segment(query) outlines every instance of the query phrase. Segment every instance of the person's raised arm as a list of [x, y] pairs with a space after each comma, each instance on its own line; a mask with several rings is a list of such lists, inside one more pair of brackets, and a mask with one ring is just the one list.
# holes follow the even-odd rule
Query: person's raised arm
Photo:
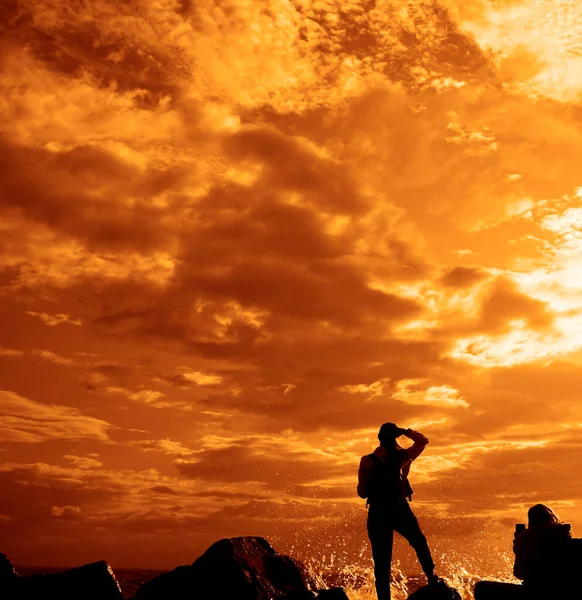
[[416, 459], [423, 451], [429, 442], [428, 438], [419, 432], [411, 429], [406, 429], [403, 434], [414, 442], [412, 446], [407, 450], [408, 452], [409, 458], [411, 461]]

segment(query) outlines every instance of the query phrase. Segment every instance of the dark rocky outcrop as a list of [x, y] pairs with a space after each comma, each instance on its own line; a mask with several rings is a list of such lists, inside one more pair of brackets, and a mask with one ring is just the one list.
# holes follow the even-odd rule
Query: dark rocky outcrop
[[5, 554], [0, 553], [0, 598], [7, 598], [11, 595], [14, 584], [17, 578], [17, 574], [11, 562]]
[[318, 590], [316, 600], [349, 600], [343, 588], [339, 588], [334, 588], [326, 589], [322, 590]]
[[410, 595], [409, 594], [408, 600], [462, 600], [462, 597], [456, 589], [449, 587], [446, 583], [442, 582], [437, 585], [431, 586], [425, 586], [417, 590]]
[[25, 577], [13, 577], [9, 585], [2, 590], [2, 600], [44, 600], [50, 598], [57, 600], [123, 600], [123, 596], [116, 578], [110, 566], [104, 561], [100, 561], [58, 573], [33, 575]]
[[[220, 540], [211, 546], [192, 565], [182, 566], [147, 581], [135, 592], [134, 600], [349, 600], [342, 588], [319, 589], [316, 581], [301, 562], [288, 556], [278, 554], [263, 537], [239, 537]], [[0, 600], [45, 600], [49, 598], [57, 600], [123, 600], [121, 589], [109, 565], [104, 561], [93, 563], [58, 573], [42, 574], [18, 577], [6, 555], [0, 554]]]
[[3, 583], [11, 581], [18, 576], [11, 562], [5, 554], [0, 553], [0, 588]]
[[[178, 567], [172, 571], [161, 575], [145, 583], [134, 596], [134, 600], [191, 600], [195, 599], [230, 600], [312, 600], [316, 595], [316, 584], [303, 565], [295, 559], [278, 554], [263, 537], [239, 537], [220, 540], [213, 545], [191, 565]], [[329, 600], [344, 600], [337, 596], [328, 596]]]

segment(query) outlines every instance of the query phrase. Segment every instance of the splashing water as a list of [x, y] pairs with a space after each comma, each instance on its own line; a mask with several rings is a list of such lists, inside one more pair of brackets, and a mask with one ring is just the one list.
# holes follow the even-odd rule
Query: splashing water
[[[365, 518], [361, 510], [320, 525], [316, 523], [295, 529], [292, 536], [287, 529], [284, 536], [271, 536], [278, 551], [296, 557], [309, 567], [319, 587], [343, 587], [350, 600], [377, 600], [374, 581], [372, 554], [365, 527]], [[477, 582], [483, 580], [513, 583], [519, 582], [512, 577], [514, 557], [512, 551], [513, 529], [492, 520], [483, 520], [477, 529], [469, 529], [455, 522], [445, 523], [438, 529], [427, 519], [427, 535], [433, 558], [437, 567], [436, 572], [448, 585], [456, 589], [464, 600], [474, 600], [473, 590]], [[392, 600], [404, 600], [417, 589], [426, 585], [426, 580], [413, 550], [398, 534], [394, 538], [392, 569]]]
[[[350, 565], [341, 565], [335, 556], [328, 557], [324, 556], [319, 562], [308, 561], [307, 565], [320, 587], [342, 587], [346, 592], [350, 600], [377, 600], [374, 582], [373, 567], [354, 564]], [[456, 589], [464, 600], [474, 600], [473, 592], [475, 584], [479, 581], [485, 579], [492, 581], [517, 583], [512, 577], [488, 572], [481, 574], [471, 572], [459, 563], [451, 562], [451, 555], [440, 557], [442, 562], [448, 564], [447, 573], [438, 573], [448, 585]], [[406, 600], [410, 594], [426, 584], [426, 578], [422, 575], [407, 575], [399, 561], [394, 559], [392, 566], [392, 575], [391, 582], [392, 600]], [[506, 572], [511, 574], [511, 569]]]
[[[351, 600], [377, 600], [372, 568], [347, 567], [340, 572], [333, 574], [321, 574], [317, 577], [318, 583], [324, 587], [342, 587]], [[416, 575], [405, 575], [399, 566], [393, 565], [391, 590], [392, 594], [392, 600], [406, 600], [410, 594], [427, 584], [424, 576]], [[460, 593], [463, 600], [474, 600], [473, 592], [475, 584], [484, 578], [461, 570], [458, 572], [442, 577], [449, 586], [454, 588]], [[487, 580], [515, 582], [515, 580], [508, 578], [488, 577]]]

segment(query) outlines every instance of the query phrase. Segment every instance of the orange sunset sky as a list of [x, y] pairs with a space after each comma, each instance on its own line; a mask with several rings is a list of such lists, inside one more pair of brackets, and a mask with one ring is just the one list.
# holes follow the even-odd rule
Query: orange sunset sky
[[432, 441], [413, 469], [414, 507], [436, 552], [440, 573], [453, 558], [471, 570], [488, 543], [510, 552], [513, 526], [534, 502], [547, 502], [582, 535], [582, 107], [582, 4], [571, 0], [3, 0], [0, 9], [0, 546], [16, 564], [76, 565], [103, 558], [116, 566], [168, 567], [190, 562], [220, 536], [264, 534], [278, 549], [306, 557], [371, 564], [365, 529], [366, 509], [354, 491], [359, 457], [373, 450], [379, 425], [388, 420], [423, 431]]

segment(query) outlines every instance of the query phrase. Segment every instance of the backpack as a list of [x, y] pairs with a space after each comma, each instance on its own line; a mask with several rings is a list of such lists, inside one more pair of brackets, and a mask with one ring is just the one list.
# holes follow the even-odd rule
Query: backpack
[[401, 500], [406, 497], [411, 497], [412, 491], [407, 479], [402, 477], [401, 468], [403, 460], [408, 456], [405, 450], [399, 450], [389, 455], [384, 461], [374, 454], [367, 455], [373, 463], [373, 467], [369, 481], [369, 492], [367, 500], [367, 504], [380, 504], [396, 505]]

